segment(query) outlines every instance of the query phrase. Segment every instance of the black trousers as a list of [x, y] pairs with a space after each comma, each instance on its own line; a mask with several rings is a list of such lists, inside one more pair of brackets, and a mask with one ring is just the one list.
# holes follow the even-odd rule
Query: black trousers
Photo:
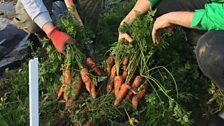
[[[220, 89], [224, 91], [224, 31], [214, 31], [216, 30], [208, 31], [204, 31], [189, 29], [185, 29], [189, 41], [190, 41], [196, 45], [196, 58], [199, 66], [201, 70], [204, 74], [206, 76], [214, 82]], [[156, 18], [166, 13], [167, 13], [175, 11], [189, 11], [193, 12], [195, 10], [204, 8], [204, 5], [210, 0], [162, 0], [156, 4], [154, 10], [156, 7], [157, 11], [154, 18]]]

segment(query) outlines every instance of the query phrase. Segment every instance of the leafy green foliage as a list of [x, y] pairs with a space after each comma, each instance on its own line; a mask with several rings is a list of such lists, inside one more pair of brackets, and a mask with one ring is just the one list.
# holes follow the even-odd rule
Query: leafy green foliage
[[[167, 126], [192, 125], [196, 122], [198, 118], [201, 118], [207, 109], [212, 112], [216, 112], [223, 108], [223, 94], [214, 87], [211, 90], [215, 89], [211, 96], [207, 93], [210, 83], [201, 73], [198, 67], [193, 52], [193, 48], [190, 44], [186, 42], [184, 32], [178, 27], [174, 28], [174, 32], [171, 37], [164, 29], [161, 45], [152, 45], [150, 29], [152, 28], [152, 16], [154, 12], [150, 12], [146, 15], [139, 15], [139, 17], [135, 22], [120, 29], [120, 31], [127, 32], [134, 38], [134, 42], [142, 42], [135, 44], [142, 49], [134, 54], [131, 60], [133, 64], [139, 63], [139, 67], [129, 67], [129, 70], [137, 71], [137, 73], [148, 78], [147, 83], [150, 87], [144, 100], [140, 101], [138, 110], [134, 112], [129, 102], [124, 102], [117, 108], [113, 106], [114, 95], [106, 94], [102, 91], [105, 77], [100, 78], [95, 77], [94, 81], [99, 82], [97, 93], [101, 95], [95, 100], [88, 97], [88, 95], [84, 95], [72, 106], [76, 110], [74, 114], [68, 114], [64, 109], [64, 100], [56, 101], [56, 94], [61, 83], [61, 75], [60, 68], [64, 61], [64, 57], [57, 52], [49, 41], [44, 39], [40, 48], [33, 50], [32, 57], [39, 56], [39, 91], [40, 97], [39, 101], [40, 109], [40, 125], [48, 126], [55, 125], [59, 126], [72, 124], [84, 125], [90, 122], [94, 125], [111, 125], [122, 126], [129, 125], [130, 118], [135, 119], [143, 126]], [[95, 35], [86, 27], [80, 26], [79, 22], [68, 21], [70, 15], [65, 15], [57, 26], [63, 31], [68, 33], [71, 37], [75, 38], [80, 45], [81, 50], [84, 44], [93, 38], [95, 42], [96, 51], [100, 61], [104, 61], [106, 56], [105, 53], [117, 39], [117, 30], [120, 22], [133, 6], [136, 0], [128, 0], [128, 2], [120, 2], [114, 6], [101, 16]], [[0, 92], [0, 125], [28, 125], [29, 121], [28, 98], [28, 70], [27, 59], [20, 68], [13, 70], [6, 70], [3, 76], [0, 80], [0, 88], [5, 93]], [[124, 53], [131, 54], [133, 46], [126, 46], [130, 50]], [[130, 117], [128, 119], [127, 112]], [[29, 44], [32, 48], [32, 43]]]

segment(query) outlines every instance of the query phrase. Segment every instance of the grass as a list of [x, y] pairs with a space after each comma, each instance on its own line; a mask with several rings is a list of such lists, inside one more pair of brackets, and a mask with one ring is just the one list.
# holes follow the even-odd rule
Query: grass
[[[138, 110], [134, 111], [131, 106], [130, 102], [124, 102], [118, 107], [113, 107], [114, 95], [105, 93], [106, 76], [96, 78], [98, 99], [92, 99], [84, 89], [82, 89], [82, 94], [79, 98], [73, 105], [74, 110], [72, 114], [65, 110], [65, 100], [56, 101], [56, 95], [61, 83], [61, 75], [60, 68], [64, 61], [64, 57], [57, 52], [48, 40], [43, 40], [41, 47], [32, 53], [32, 57], [38, 56], [40, 61], [39, 68], [39, 89], [40, 121], [40, 125], [48, 126], [55, 125], [59, 126], [76, 125], [88, 125], [86, 124], [115, 126], [120, 125], [136, 125], [132, 122], [145, 126], [163, 126], [195, 125], [199, 119], [205, 120], [213, 114], [223, 108], [223, 95], [215, 87], [211, 85], [209, 80], [203, 76], [198, 67], [195, 59], [192, 53], [193, 46], [186, 42], [184, 32], [179, 28], [175, 28], [172, 36], [164, 34], [161, 44], [157, 46], [151, 44], [151, 39], [150, 35], [151, 21], [150, 14], [142, 16], [138, 20], [125, 30], [130, 30], [136, 40], [142, 42], [135, 45], [141, 48], [134, 55], [132, 51], [124, 53], [133, 54], [128, 70], [137, 71], [137, 73], [146, 78], [146, 82], [150, 87], [144, 99], [140, 101]], [[26, 59], [18, 69], [7, 69], [0, 80], [0, 126], [15, 125], [28, 125], [29, 121], [28, 98], [28, 59]], [[94, 36], [87, 31], [89, 37], [95, 41], [96, 52], [101, 64], [104, 64], [106, 59], [109, 54], [108, 51], [113, 45], [117, 38], [117, 29], [121, 20], [128, 12], [134, 4], [136, 0], [130, 0], [128, 4], [125, 2], [121, 2], [113, 7], [101, 16], [97, 29]], [[67, 30], [73, 37], [86, 30], [74, 31], [77, 27], [78, 23], [64, 20], [63, 25], [58, 27], [66, 28], [60, 30]], [[128, 81], [132, 81], [134, 75], [130, 75]], [[77, 40], [87, 36], [82, 34]], [[132, 67], [137, 63], [139, 67]], [[70, 66], [70, 59], [67, 64]], [[210, 88], [210, 94], [207, 92]], [[144, 24], [143, 28], [140, 24]], [[198, 108], [202, 109], [199, 112]], [[81, 39], [84, 41], [87, 39]]]

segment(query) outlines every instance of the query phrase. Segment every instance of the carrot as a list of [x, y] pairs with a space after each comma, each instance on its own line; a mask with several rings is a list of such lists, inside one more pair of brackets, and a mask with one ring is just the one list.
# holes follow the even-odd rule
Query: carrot
[[66, 86], [67, 85], [71, 83], [71, 71], [69, 70], [64, 70], [63, 74], [64, 78], [64, 82]]
[[[139, 76], [136, 76], [132, 84], [132, 89], [136, 91], [138, 87], [142, 84], [143, 80], [141, 76], [137, 75]], [[125, 99], [127, 100], [131, 100], [130, 99], [132, 95], [132, 91], [129, 91], [129, 92]]]
[[122, 99], [126, 94], [130, 88], [131, 87], [127, 84], [122, 84], [122, 85], [116, 98], [115, 97], [114, 106], [118, 106], [122, 100]]
[[109, 93], [113, 90], [114, 78], [116, 74], [116, 65], [114, 65], [111, 70], [109, 79], [107, 84], [107, 88], [106, 86], [107, 93]]
[[65, 88], [70, 84], [71, 84], [71, 71], [67, 69], [65, 70], [62, 66], [61, 70], [63, 71], [62, 74], [63, 78], [62, 79], [62, 84], [58, 92], [57, 96], [57, 100], [60, 99], [60, 98], [64, 92], [64, 99], [68, 97], [65, 96], [64, 89]]
[[73, 100], [72, 99], [68, 99], [66, 102], [66, 109], [68, 109], [72, 106]]
[[80, 73], [82, 80], [85, 84], [87, 90], [90, 94], [92, 97], [92, 98], [96, 98], [96, 95], [95, 86], [90, 78], [88, 74], [88, 72], [86, 68], [82, 68], [80, 72]]
[[122, 67], [123, 71], [122, 76], [124, 80], [125, 80], [128, 74], [127, 69], [128, 60], [128, 56], [125, 56], [122, 64], [123, 66]]
[[67, 102], [69, 98], [68, 97], [65, 93], [63, 93], [63, 97], [66, 102]]
[[95, 87], [94, 83], [91, 83], [91, 94], [92, 98], [96, 99], [94, 98], [96, 98], [96, 94]]
[[123, 81], [123, 80], [122, 76], [115, 76], [114, 79], [114, 84], [115, 96], [117, 97], [118, 94]]
[[93, 70], [96, 74], [96, 75], [100, 76], [102, 74], [100, 70], [97, 66], [96, 63], [92, 60], [93, 59], [89, 57], [86, 59], [86, 63], [92, 70], [93, 68]]
[[127, 66], [128, 62], [129, 61], [128, 56], [125, 56], [122, 64], [126, 66]]
[[106, 68], [108, 75], [110, 75], [112, 66], [113, 66], [114, 62], [114, 58], [111, 54], [111, 57], [110, 55], [106, 62], [106, 66], [107, 64]]
[[88, 72], [86, 68], [82, 68], [80, 72], [81, 78], [85, 85], [86, 89], [90, 94], [91, 91], [91, 84], [92, 82], [88, 75]]
[[133, 96], [132, 101], [132, 105], [135, 110], [137, 109], [138, 105], [138, 101], [145, 95], [147, 88], [146, 84], [145, 86], [144, 84], [143, 88], [137, 95]]
[[75, 81], [76, 79], [77, 85], [76, 83], [76, 87], [73, 88], [73, 89], [75, 96], [74, 100], [76, 100], [78, 98], [79, 92], [81, 88], [82, 84], [82, 81], [80, 76], [76, 76]]
[[58, 101], [63, 94], [63, 84], [61, 84], [61, 86], [57, 94], [57, 99]]

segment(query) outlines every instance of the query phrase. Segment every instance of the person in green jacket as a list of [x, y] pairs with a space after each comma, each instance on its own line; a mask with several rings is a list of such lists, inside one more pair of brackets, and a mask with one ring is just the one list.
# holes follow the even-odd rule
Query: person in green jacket
[[[131, 23], [136, 17], [136, 12], [142, 14], [146, 13], [149, 9], [156, 9], [156, 12], [154, 18], [155, 19], [152, 31], [152, 37], [153, 43], [158, 44], [160, 43], [160, 35], [161, 29], [167, 28], [169, 29], [173, 25], [178, 25], [184, 27], [189, 41], [195, 43], [196, 47], [195, 51], [198, 64], [203, 74], [213, 81], [220, 90], [224, 91], [224, 30], [224, 0], [137, 0], [135, 5], [125, 18], [121, 21], [120, 26], [126, 23]], [[208, 126], [224, 126], [224, 111], [220, 111], [222, 112], [217, 113], [213, 118], [208, 121]], [[119, 33], [118, 40], [125, 39], [131, 43], [132, 39], [127, 33]]]

